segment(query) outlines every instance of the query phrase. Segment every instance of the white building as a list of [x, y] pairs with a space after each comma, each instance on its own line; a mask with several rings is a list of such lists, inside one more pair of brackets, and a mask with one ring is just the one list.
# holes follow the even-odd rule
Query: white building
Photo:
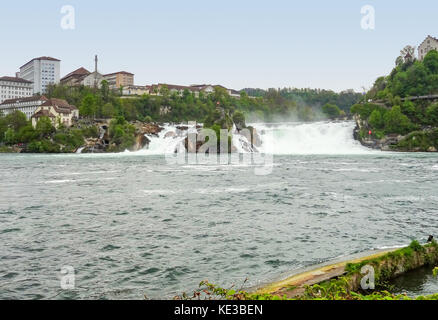
[[6, 100], [10, 99], [14, 99], [26, 97], [29, 97], [33, 95], [33, 86], [32, 82], [16, 77], [10, 77], [4, 76], [6, 77], [0, 77], [0, 103]]
[[17, 110], [23, 112], [26, 116], [29, 121], [32, 116], [38, 108], [40, 106], [48, 100], [45, 96], [32, 96], [27, 98], [11, 99], [7, 100], [0, 104], [0, 113], [6, 116]]
[[430, 50], [437, 50], [438, 52], [438, 39], [433, 37], [429, 35], [420, 45], [418, 49], [418, 58], [421, 62]]
[[146, 94], [146, 95], [150, 94], [150, 86], [133, 86], [135, 85], [131, 86], [123, 87], [123, 96], [141, 96]]
[[45, 93], [48, 85], [53, 84], [58, 84], [60, 81], [60, 60], [54, 58], [48, 57], [40, 57], [32, 60], [27, 63], [20, 68], [20, 77], [26, 80], [33, 82], [33, 93], [38, 94]]

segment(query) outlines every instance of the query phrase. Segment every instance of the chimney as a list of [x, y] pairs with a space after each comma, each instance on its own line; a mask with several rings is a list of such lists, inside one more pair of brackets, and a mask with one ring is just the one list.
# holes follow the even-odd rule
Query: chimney
[[17, 71], [15, 75], [17, 79], [18, 78], [20, 77], [20, 73], [18, 72]]
[[99, 56], [95, 55], [95, 70], [96, 74], [97, 72], [98, 67], [97, 69], [98, 66], [98, 57]]

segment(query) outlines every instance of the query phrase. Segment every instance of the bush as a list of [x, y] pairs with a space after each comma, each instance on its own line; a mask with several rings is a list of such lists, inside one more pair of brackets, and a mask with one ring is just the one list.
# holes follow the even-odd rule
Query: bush
[[42, 138], [47, 137], [54, 133], [56, 130], [51, 121], [50, 118], [46, 117], [40, 117], [36, 125], [36, 129], [35, 130], [38, 135]]
[[111, 121], [109, 131], [111, 141], [109, 142], [116, 145], [110, 150], [115, 152], [122, 151], [129, 149], [133, 147], [135, 143], [135, 127], [127, 122], [124, 117], [121, 116]]
[[235, 111], [233, 117], [233, 121], [237, 128], [240, 130], [244, 129], [246, 127], [246, 123], [244, 114], [242, 112], [238, 111]]
[[424, 152], [428, 151], [430, 147], [434, 147], [438, 149], [438, 128], [433, 131], [429, 132], [419, 131], [415, 131], [411, 133], [401, 141], [397, 145], [398, 148], [405, 151], [411, 151], [415, 150]]
[[373, 128], [376, 129], [381, 129], [385, 126], [382, 115], [379, 110], [375, 109], [371, 114], [368, 120], [369, 125]]
[[97, 127], [98, 126], [93, 125], [81, 129], [82, 135], [86, 138], [98, 138], [99, 136], [99, 131]]
[[84, 139], [81, 131], [76, 129], [77, 130], [67, 130], [64, 132], [60, 132], [54, 135], [53, 140], [57, 143], [63, 145], [63, 147], [62, 151], [65, 152], [70, 152], [80, 147], [84, 144]]
[[33, 153], [58, 153], [62, 150], [60, 150], [60, 146], [50, 141], [51, 140], [43, 139], [45, 140], [38, 141], [34, 141], [29, 144], [27, 148], [27, 151]]
[[430, 105], [426, 110], [426, 112], [427, 122], [431, 124], [432, 125], [438, 126], [438, 103], [437, 103]]
[[389, 134], [389, 133], [393, 133], [404, 134], [408, 133], [413, 127], [412, 123], [406, 115], [402, 114], [400, 106], [394, 106], [390, 111], [386, 112], [383, 118], [384, 120], [385, 132]]

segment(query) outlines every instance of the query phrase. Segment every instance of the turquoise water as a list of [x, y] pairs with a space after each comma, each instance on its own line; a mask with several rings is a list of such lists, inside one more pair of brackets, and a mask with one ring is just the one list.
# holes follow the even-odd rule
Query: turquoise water
[[[248, 276], [250, 287], [274, 279], [296, 269], [372, 249], [406, 245], [413, 239], [426, 240], [429, 234], [438, 235], [438, 156], [434, 154], [393, 154], [372, 153], [353, 155], [275, 156], [272, 175], [256, 176], [252, 165], [173, 165], [166, 162], [163, 156], [145, 156], [132, 154], [110, 155], [0, 155], [0, 298], [41, 299], [119, 299], [168, 298], [181, 292], [195, 289], [201, 280], [207, 279], [221, 285], [241, 284]], [[60, 271], [63, 266], [72, 266], [75, 271], [75, 290], [62, 290], [60, 286]]]

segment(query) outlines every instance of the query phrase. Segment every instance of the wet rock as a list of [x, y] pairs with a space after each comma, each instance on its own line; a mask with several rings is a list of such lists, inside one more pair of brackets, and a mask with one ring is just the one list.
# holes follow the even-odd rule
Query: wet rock
[[172, 138], [176, 137], [177, 134], [175, 132], [171, 131], [170, 131], [166, 133], [164, 137], [165, 138]]
[[196, 135], [196, 139], [193, 139], [193, 137], [186, 137], [184, 141], [184, 146], [188, 153], [198, 153], [200, 148], [204, 143], [204, 141], [201, 141], [199, 135]]
[[430, 152], [438, 152], [437, 148], [434, 147], [434, 146], [430, 146], [432, 147], [429, 147], [427, 151]]
[[242, 135], [251, 143], [252, 147], [259, 147], [262, 145], [262, 141], [260, 136], [255, 128], [251, 127], [248, 127], [240, 131], [241, 136]]
[[149, 123], [136, 122], [134, 125], [136, 128], [137, 134], [149, 135], [158, 136], [161, 131], [165, 129], [157, 124]]
[[148, 146], [150, 142], [151, 142], [149, 138], [145, 137], [147, 136], [143, 134], [138, 134], [136, 137], [136, 142], [131, 151], [138, 151], [143, 149]]

